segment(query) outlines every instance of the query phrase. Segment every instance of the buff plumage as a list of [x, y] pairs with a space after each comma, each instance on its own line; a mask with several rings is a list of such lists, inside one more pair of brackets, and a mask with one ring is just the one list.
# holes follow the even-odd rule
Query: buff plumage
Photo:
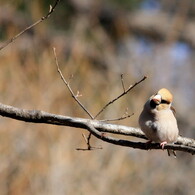
[[162, 88], [154, 95], [149, 98], [145, 104], [143, 110], [140, 115], [139, 120], [139, 124], [141, 128], [141, 129], [149, 140], [160, 144], [164, 150], [164, 145], [168, 143], [174, 143], [177, 139], [179, 130], [178, 129], [177, 122], [175, 116], [175, 110], [171, 105], [173, 100], [173, 96], [170, 92], [170, 91], [164, 88]]

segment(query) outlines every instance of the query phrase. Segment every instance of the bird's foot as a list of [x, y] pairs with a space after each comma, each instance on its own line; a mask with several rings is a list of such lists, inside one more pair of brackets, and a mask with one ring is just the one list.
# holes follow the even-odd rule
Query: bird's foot
[[167, 141], [163, 141], [165, 142], [161, 142], [160, 145], [164, 151], [164, 147], [167, 143]]

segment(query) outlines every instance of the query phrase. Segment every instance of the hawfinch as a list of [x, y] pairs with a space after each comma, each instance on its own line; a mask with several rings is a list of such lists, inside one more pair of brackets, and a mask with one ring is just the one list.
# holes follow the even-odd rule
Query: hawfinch
[[[175, 109], [171, 106], [173, 99], [173, 97], [169, 90], [162, 88], [155, 95], [151, 96], [147, 102], [145, 104], [142, 112], [140, 115], [139, 120], [139, 124], [142, 130], [150, 141], [148, 142], [154, 142], [159, 143], [163, 150], [166, 143], [173, 143], [177, 140], [178, 134], [178, 129], [177, 122], [175, 116]], [[169, 150], [168, 153], [170, 155]], [[175, 152], [173, 152], [174, 154], [175, 156]]]

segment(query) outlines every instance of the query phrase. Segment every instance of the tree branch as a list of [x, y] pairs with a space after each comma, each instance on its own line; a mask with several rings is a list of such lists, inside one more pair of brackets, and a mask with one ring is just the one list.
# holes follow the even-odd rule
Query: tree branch
[[56, 7], [60, 1], [61, 0], [56, 0], [53, 6], [50, 5], [50, 8], [48, 13], [37, 21], [32, 24], [20, 32], [10, 39], [5, 42], [4, 43], [1, 47], [0, 45], [0, 51], [6, 47], [11, 43], [14, 42], [14, 41], [28, 30], [32, 28], [42, 22], [50, 17], [50, 16], [54, 11]]
[[96, 119], [107, 107], [119, 99], [125, 95], [135, 87], [142, 82], [148, 77], [146, 76], [145, 75], [142, 79], [132, 85], [131, 84], [127, 90], [124, 89], [124, 92], [122, 93], [118, 96], [109, 102], [98, 112], [94, 118]]
[[62, 80], [68, 89], [72, 97], [77, 103], [88, 115], [91, 119], [95, 119], [94, 118], [92, 115], [79, 100], [77, 97], [79, 96], [79, 91], [78, 93], [77, 91], [78, 96], [77, 94], [76, 96], [70, 86], [69, 82], [67, 82], [62, 73], [59, 67], [58, 61], [56, 53], [56, 49], [54, 47], [53, 49], [54, 55], [57, 68], [58, 73], [59, 73]]
[[[66, 86], [70, 93], [72, 97], [77, 103], [88, 115], [91, 119], [94, 119], [93, 115], [88, 111], [88, 110], [81, 102], [78, 98], [79, 96], [79, 91], [77, 91], [77, 95], [76, 96], [70, 86], [69, 82], [67, 82], [62, 73], [60, 69], [56, 53], [56, 49], [54, 47], [53, 49], [54, 55], [57, 68], [58, 73], [59, 73], [62, 80]], [[88, 138], [86, 138], [85, 140], [87, 144], [87, 150], [92, 150], [90, 149], [94, 148], [96, 147], [92, 147], [90, 143], [91, 135], [91, 131], [88, 136]], [[83, 133], [84, 137], [85, 138], [85, 136]]]
[[[14, 107], [6, 105], [0, 103], [0, 115], [6, 117], [27, 122], [40, 123], [67, 126], [86, 129], [96, 137], [104, 141], [112, 144], [140, 149], [144, 150], [155, 149], [161, 149], [160, 144], [156, 143], [149, 144], [141, 142], [135, 142], [127, 140], [119, 139], [109, 136], [105, 136], [104, 132], [123, 135], [129, 136], [133, 136], [138, 138], [147, 139], [139, 128], [136, 128], [119, 125], [113, 124], [104, 123], [97, 120], [85, 119], [53, 114], [42, 111], [36, 110], [31, 110], [21, 109]], [[164, 149], [171, 149], [177, 151], [182, 151], [190, 153], [195, 155], [195, 140], [179, 136], [177, 142], [174, 144], [167, 144]]]
[[123, 120], [129, 118], [134, 115], [134, 113], [130, 114], [126, 113], [121, 117], [112, 119], [108, 119], [98, 120], [102, 122], [107, 122], [118, 121]]

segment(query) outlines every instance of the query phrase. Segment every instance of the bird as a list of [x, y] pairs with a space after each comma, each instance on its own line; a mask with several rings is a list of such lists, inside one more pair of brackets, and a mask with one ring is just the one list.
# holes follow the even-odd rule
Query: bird
[[[141, 129], [149, 140], [148, 143], [155, 142], [155, 143], [159, 143], [163, 150], [164, 150], [165, 144], [177, 142], [176, 141], [178, 137], [179, 131], [176, 118], [175, 115], [176, 111], [175, 110], [172, 106], [173, 98], [173, 96], [169, 90], [165, 88], [163, 88], [153, 95], [147, 100], [139, 117], [139, 122], [138, 120]], [[176, 155], [175, 151], [172, 151], [175, 157], [176, 157]], [[170, 156], [170, 150], [166, 150], [168, 151], [168, 155]]]

